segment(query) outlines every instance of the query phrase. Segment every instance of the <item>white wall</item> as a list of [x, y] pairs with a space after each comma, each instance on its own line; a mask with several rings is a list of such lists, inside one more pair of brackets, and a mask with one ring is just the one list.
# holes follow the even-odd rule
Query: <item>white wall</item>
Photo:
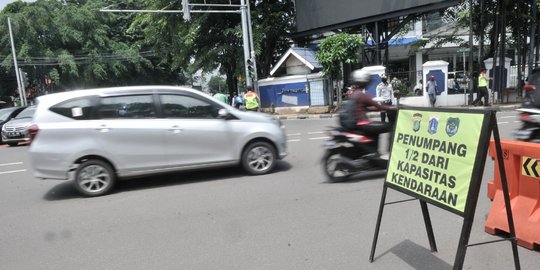
[[285, 65], [287, 70], [287, 75], [301, 75], [310, 74], [311, 70], [305, 66], [306, 65], [295, 57], [289, 57], [286, 61]]

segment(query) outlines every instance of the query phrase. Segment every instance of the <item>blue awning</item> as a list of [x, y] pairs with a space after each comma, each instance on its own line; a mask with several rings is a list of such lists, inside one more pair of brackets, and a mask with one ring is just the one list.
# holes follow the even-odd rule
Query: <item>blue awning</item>
[[[389, 42], [389, 46], [394, 46], [407, 45], [414, 42], [418, 40], [418, 38], [414, 37], [402, 37], [398, 38], [392, 38]], [[366, 44], [371, 46], [375, 44], [371, 38], [367, 40]]]

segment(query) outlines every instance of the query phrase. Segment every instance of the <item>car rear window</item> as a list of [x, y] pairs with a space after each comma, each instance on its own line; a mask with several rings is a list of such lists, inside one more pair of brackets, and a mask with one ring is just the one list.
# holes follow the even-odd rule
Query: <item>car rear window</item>
[[92, 119], [93, 112], [92, 101], [92, 97], [86, 97], [82, 98], [78, 98], [65, 101], [57, 104], [51, 107], [50, 110], [51, 111], [66, 117], [77, 120], [87, 120]]
[[129, 95], [125, 96], [103, 97], [99, 106], [99, 114], [102, 119], [129, 119], [152, 118], [156, 118], [156, 111], [152, 95]]

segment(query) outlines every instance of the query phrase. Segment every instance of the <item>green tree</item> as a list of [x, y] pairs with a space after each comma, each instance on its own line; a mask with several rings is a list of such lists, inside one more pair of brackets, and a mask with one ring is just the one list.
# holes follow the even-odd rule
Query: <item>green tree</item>
[[225, 93], [229, 93], [229, 89], [228, 89], [226, 81], [221, 77], [217, 76], [212, 76], [209, 81], [208, 84], [208, 88], [213, 90], [217, 92]]
[[[345, 33], [341, 33], [324, 38], [319, 45], [319, 50], [316, 55], [319, 62], [323, 67], [323, 71], [332, 81], [343, 77], [341, 72], [343, 63], [352, 64], [357, 63], [359, 58], [358, 55], [359, 49], [363, 42], [361, 37]], [[338, 103], [341, 103], [341, 87], [338, 86]]]
[[290, 47], [291, 42], [288, 36], [296, 31], [295, 18], [295, 10], [293, 1], [289, 0], [269, 1], [259, 1], [251, 0], [251, 5], [255, 7], [252, 10], [252, 19], [255, 37], [254, 37], [257, 48], [257, 70], [259, 77], [268, 76], [273, 66], [279, 59]]
[[[243, 46], [241, 22], [241, 16], [236, 13], [195, 13], [191, 15], [191, 21], [185, 22], [180, 14], [150, 14], [138, 14], [130, 29], [142, 32], [145, 39], [137, 43], [144, 48], [151, 48], [159, 53], [160, 59], [174, 67], [188, 67], [189, 72], [200, 70], [204, 72], [210, 72], [217, 69], [226, 76], [227, 85], [230, 92], [237, 91], [239, 82], [238, 78], [244, 76], [244, 67]], [[259, 77], [268, 75], [271, 65], [275, 63], [277, 57], [286, 50], [288, 34], [293, 31], [294, 21], [293, 0], [265, 1], [250, 0], [253, 29], [253, 37]], [[158, 9], [181, 10], [181, 1], [159, 0], [143, 0], [144, 9]], [[203, 1], [197, 0], [190, 0], [190, 3], [224, 4], [224, 1], [214, 0]]]
[[[181, 70], [166, 69], [160, 66], [155, 51], [141, 50], [132, 44], [143, 37], [141, 32], [127, 31], [135, 14], [102, 13], [100, 9], [114, 2], [110, 0], [97, 0], [89, 1], [77, 0], [55, 1], [39, 0], [31, 3], [17, 2], [8, 5], [0, 14], [0, 20], [5, 22], [7, 17], [11, 17], [19, 65], [35, 82], [43, 84], [46, 78], [52, 79], [58, 88], [71, 88], [156, 83], [156, 82], [182, 84]], [[13, 68], [9, 35], [0, 35], [0, 51], [2, 70], [13, 73]], [[139, 1], [130, 0], [122, 2], [123, 7], [135, 8]], [[7, 24], [0, 24], [0, 31], [7, 34]]]

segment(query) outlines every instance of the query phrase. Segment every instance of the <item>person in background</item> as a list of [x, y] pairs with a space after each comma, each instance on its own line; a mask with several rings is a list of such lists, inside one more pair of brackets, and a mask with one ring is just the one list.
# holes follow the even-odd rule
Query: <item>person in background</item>
[[[381, 83], [378, 84], [376, 88], [376, 96], [381, 100], [381, 104], [385, 105], [386, 106], [390, 106], [392, 105], [392, 101], [394, 97], [393, 94], [393, 89], [392, 84], [388, 83], [388, 79], [386, 75], [384, 73], [381, 77]], [[386, 120], [386, 115], [387, 117], [386, 111], [381, 111], [380, 114], [381, 118], [381, 122], [385, 122]]]
[[423, 90], [423, 82], [422, 80], [418, 80], [420, 81], [415, 85], [414, 90], [415, 95], [420, 96], [422, 96]]
[[490, 106], [489, 103], [489, 93], [487, 87], [488, 83], [488, 79], [486, 73], [486, 69], [481, 69], [480, 74], [478, 77], [478, 94], [477, 98], [473, 101], [473, 105], [480, 105], [482, 97], [484, 98], [484, 101], [483, 105], [486, 106]]
[[243, 97], [244, 102], [246, 110], [249, 111], [258, 111], [260, 106], [260, 102], [259, 98], [256, 93], [251, 86], [247, 86], [246, 88], [246, 92]]
[[244, 102], [242, 95], [239, 95], [235, 92], [234, 91], [231, 103], [232, 106], [238, 109], [240, 109], [240, 106], [242, 106]]
[[430, 75], [426, 86], [430, 101], [430, 103], [432, 107], [435, 107], [436, 100], [437, 84], [433, 75]]
[[220, 92], [216, 92], [213, 90], [211, 90], [211, 92], [214, 98], [224, 103], [227, 103], [228, 105], [228, 97], [224, 94]]

